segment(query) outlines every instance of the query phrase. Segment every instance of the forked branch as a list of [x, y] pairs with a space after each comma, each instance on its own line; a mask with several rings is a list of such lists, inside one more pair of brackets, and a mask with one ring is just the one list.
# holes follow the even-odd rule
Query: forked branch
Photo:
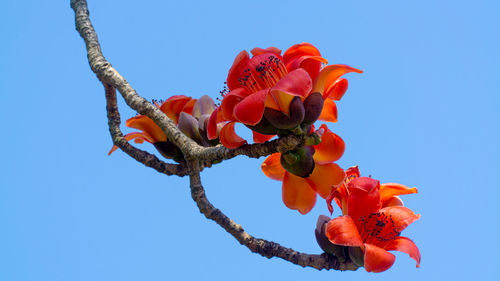
[[[138, 94], [104, 57], [94, 29], [89, 18], [88, 6], [86, 0], [71, 0], [71, 6], [75, 13], [75, 20], [76, 28], [86, 43], [88, 59], [91, 68], [105, 87], [109, 128], [114, 144], [130, 156], [145, 165], [165, 174], [182, 176], [189, 173], [192, 198], [196, 203], [201, 213], [218, 224], [235, 238], [240, 244], [244, 245], [251, 251], [268, 258], [278, 257], [303, 267], [309, 266], [318, 269], [354, 270], [358, 268], [351, 262], [339, 263], [335, 257], [326, 254], [312, 255], [298, 252], [290, 248], [284, 247], [277, 243], [254, 237], [244, 231], [241, 225], [236, 223], [211, 204], [207, 198], [200, 177], [200, 163], [224, 160], [240, 155], [256, 158], [278, 152], [284, 152], [303, 145], [304, 139], [298, 136], [289, 136], [261, 144], [245, 145], [236, 149], [230, 149], [220, 146], [206, 148], [199, 145], [183, 134], [169, 118], [159, 109]], [[125, 139], [119, 127], [121, 122], [117, 106], [115, 88], [119, 91], [127, 104], [139, 113], [148, 116], [161, 128], [170, 140], [180, 148], [188, 162], [188, 167], [184, 164], [169, 164], [160, 160], [155, 156], [132, 146]]]

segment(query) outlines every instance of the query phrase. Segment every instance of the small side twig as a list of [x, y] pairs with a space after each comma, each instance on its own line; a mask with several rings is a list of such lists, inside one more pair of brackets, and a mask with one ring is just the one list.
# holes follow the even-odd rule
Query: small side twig
[[119, 127], [121, 122], [120, 118], [120, 114], [118, 110], [116, 96], [116, 89], [110, 85], [103, 83], [105, 89], [106, 103], [109, 131], [113, 140], [113, 143], [130, 156], [139, 162], [158, 171], [159, 172], [168, 175], [184, 176], [188, 174], [188, 170], [185, 163], [177, 164], [172, 164], [166, 163], [160, 160], [154, 155], [142, 150], [136, 148], [129, 144], [129, 143], [124, 137]]
[[241, 244], [247, 247], [250, 251], [261, 255], [268, 258], [277, 257], [298, 265], [304, 267], [311, 267], [320, 270], [324, 269], [328, 270], [332, 269], [337, 270], [356, 270], [358, 267], [349, 260], [344, 263], [340, 263], [334, 256], [324, 253], [320, 255], [315, 255], [303, 253], [294, 250], [280, 245], [278, 243], [254, 237], [246, 232], [241, 225], [238, 224], [228, 217], [221, 211], [213, 206], [206, 197], [201, 181], [198, 163], [195, 161], [187, 163], [190, 169], [190, 180], [191, 194], [193, 199], [196, 203], [200, 211], [207, 218], [214, 221], [230, 234]]

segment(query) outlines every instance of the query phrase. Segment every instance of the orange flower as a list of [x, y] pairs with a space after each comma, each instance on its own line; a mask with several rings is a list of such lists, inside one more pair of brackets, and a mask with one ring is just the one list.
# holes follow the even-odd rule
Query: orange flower
[[355, 177], [347, 182], [345, 186], [347, 193], [347, 214], [333, 219], [327, 223], [325, 232], [330, 242], [337, 245], [360, 248], [349, 248], [349, 251], [361, 250], [361, 261], [353, 260], [369, 272], [383, 272], [392, 266], [395, 260], [395, 256], [387, 251], [397, 250], [406, 253], [417, 262], [418, 268], [421, 260], [420, 253], [416, 245], [408, 238], [400, 236], [401, 231], [421, 217], [404, 206], [395, 206], [383, 207], [382, 194], [379, 181], [366, 177]]
[[313, 158], [314, 161], [312, 173], [306, 177], [297, 176], [284, 169], [281, 163], [282, 153], [276, 153], [269, 156], [263, 163], [261, 167], [265, 175], [272, 179], [282, 181], [282, 193], [283, 201], [287, 207], [293, 210], [297, 210], [302, 214], [306, 214], [314, 207], [316, 200], [316, 193], [325, 199], [331, 192], [332, 186], [341, 184], [344, 179], [345, 173], [337, 164], [332, 163], [341, 157], [345, 149], [345, 145], [342, 139], [337, 135], [331, 132], [324, 123], [316, 133], [320, 134], [322, 140], [320, 144], [312, 146], [315, 151]]
[[[206, 129], [210, 114], [215, 110], [215, 105], [212, 99], [207, 96], [202, 96], [199, 100], [189, 97], [181, 95], [175, 95], [160, 104], [158, 101], [152, 101], [156, 106], [178, 125], [179, 129], [185, 134], [199, 143], [203, 145], [208, 145], [208, 140], [206, 137]], [[145, 141], [153, 144], [158, 151], [166, 158], [174, 158], [181, 157], [180, 151], [173, 143], [168, 140], [166, 135], [156, 123], [148, 117], [143, 115], [138, 115], [131, 118], [126, 121], [126, 126], [140, 130], [140, 132], [135, 132], [129, 133], [124, 136], [127, 141], [134, 140], [135, 143], [142, 143]], [[108, 155], [118, 149], [118, 146], [113, 146]]]
[[337, 109], [333, 100], [339, 100], [347, 89], [347, 80], [339, 78], [344, 74], [350, 72], [362, 73], [360, 70], [344, 65], [331, 65], [321, 69], [323, 63], [327, 61], [314, 46], [308, 43], [302, 43], [290, 47], [281, 57], [281, 50], [271, 47], [266, 49], [256, 48], [251, 51], [253, 58], [245, 51], [240, 52], [229, 71], [227, 79], [227, 85], [229, 92], [223, 98], [219, 110], [212, 114], [209, 127], [209, 138], [217, 138], [217, 123], [220, 127], [231, 126], [224, 132], [233, 137], [234, 143], [226, 143], [225, 138], [221, 138], [222, 144], [230, 148], [235, 148], [247, 142], [242, 139], [234, 138], [234, 122], [240, 122], [251, 128], [254, 132], [254, 142], [262, 142], [268, 140], [281, 129], [292, 129], [302, 124], [310, 125], [319, 118], [319, 120], [337, 122]]

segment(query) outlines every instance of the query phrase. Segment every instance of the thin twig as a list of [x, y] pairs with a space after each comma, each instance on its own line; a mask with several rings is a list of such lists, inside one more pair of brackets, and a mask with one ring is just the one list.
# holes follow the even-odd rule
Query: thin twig
[[183, 176], [187, 175], [188, 170], [185, 164], [172, 164], [166, 163], [160, 160], [154, 155], [134, 147], [125, 139], [119, 127], [121, 122], [120, 118], [120, 114], [118, 110], [116, 96], [116, 92], [115, 88], [105, 83], [102, 83], [105, 89], [106, 103], [109, 131], [113, 140], [112, 142], [131, 157], [145, 165], [154, 169], [161, 173], [168, 175], [172, 175]]
[[320, 270], [324, 269], [328, 270], [332, 269], [337, 270], [356, 270], [358, 267], [349, 260], [344, 263], [340, 263], [334, 256], [324, 253], [320, 255], [315, 255], [303, 253], [294, 250], [283, 246], [275, 242], [269, 241], [264, 239], [256, 238], [244, 231], [243, 227], [235, 222], [218, 209], [213, 206], [206, 197], [201, 181], [199, 169], [197, 161], [187, 163], [191, 171], [190, 176], [190, 180], [191, 194], [193, 199], [196, 203], [200, 211], [205, 217], [214, 221], [223, 228], [237, 240], [241, 244], [247, 247], [250, 251], [261, 255], [268, 258], [277, 257], [298, 265], [304, 267], [311, 267]]

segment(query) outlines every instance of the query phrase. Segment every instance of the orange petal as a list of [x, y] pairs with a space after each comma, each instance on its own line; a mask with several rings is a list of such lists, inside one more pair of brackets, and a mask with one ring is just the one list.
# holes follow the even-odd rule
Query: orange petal
[[248, 95], [247, 91], [243, 88], [238, 88], [236, 89], [231, 91], [223, 98], [220, 106], [224, 117], [227, 120], [234, 120], [235, 118], [233, 114], [234, 110], [234, 107], [240, 102]]
[[265, 109], [264, 103], [269, 90], [265, 89], [249, 95], [239, 102], [234, 108], [233, 114], [236, 119], [244, 124], [250, 125], [254, 125], [258, 124], [261, 120]]
[[167, 140], [167, 136], [165, 134], [161, 129], [161, 128], [156, 125], [153, 120], [152, 121], [149, 117], [142, 115], [138, 115], [127, 120], [126, 122], [126, 126], [140, 130], [152, 137], [151, 138], [152, 142], [156, 142], [165, 141]]
[[382, 272], [387, 270], [393, 265], [395, 260], [395, 256], [387, 251], [377, 246], [368, 243], [364, 245], [365, 259], [364, 265], [366, 272]]
[[238, 148], [239, 147], [247, 143], [248, 142], [236, 134], [234, 127], [235, 126], [235, 122], [230, 122], [223, 126], [219, 134], [219, 138], [221, 143], [226, 147], [230, 149]]
[[392, 207], [387, 207], [383, 208], [378, 212], [383, 213], [388, 217], [392, 217], [392, 218], [394, 222], [395, 226], [399, 232], [401, 232], [409, 225], [420, 218], [420, 214], [415, 214], [413, 211], [408, 208], [401, 206], [390, 206]]
[[403, 201], [398, 197], [400, 196], [395, 196], [393, 197], [392, 197], [388, 200], [382, 202], [382, 207], [399, 206], [404, 206], [404, 205]]
[[292, 46], [286, 50], [283, 56], [283, 60], [285, 64], [289, 63], [291, 60], [304, 56], [321, 56], [320, 52], [319, 51], [316, 47], [309, 43], [303, 42], [304, 43], [296, 44]]
[[280, 59], [281, 57], [281, 50], [275, 47], [269, 47], [265, 49], [259, 48], [258, 47], [253, 49], [252, 48], [251, 52], [253, 56], [256, 56], [267, 53], [273, 53], [279, 57]]
[[322, 164], [316, 163], [313, 171], [311, 175], [306, 179], [310, 184], [322, 198], [327, 198], [331, 192], [333, 186], [338, 185], [342, 183], [345, 177], [344, 170], [334, 163]]
[[327, 87], [339, 79], [343, 75], [347, 73], [352, 72], [362, 73], [362, 71], [351, 67], [346, 65], [330, 65], [323, 68], [314, 81], [313, 86], [312, 92], [318, 92], [324, 94]]
[[190, 101], [193, 100], [191, 99], [193, 98], [182, 95], [176, 95], [169, 98], [160, 106], [160, 110], [164, 112], [169, 118], [173, 120], [177, 123], [180, 112], [183, 111], [184, 106]]
[[363, 242], [358, 230], [353, 220], [350, 216], [341, 216], [328, 221], [325, 232], [329, 240], [334, 244], [346, 246], [358, 247], [363, 245]]
[[[150, 136], [141, 132], [133, 132], [125, 135], [124, 136], [125, 140], [129, 141], [135, 139], [135, 142], [138, 143], [142, 143], [145, 141], [152, 143], [153, 142]], [[110, 154], [118, 149], [118, 148], [115, 144], [110, 151], [109, 150], [108, 155], [112, 155]]]
[[395, 196], [408, 194], [417, 193], [417, 189], [416, 187], [410, 188], [404, 185], [395, 183], [384, 183], [386, 184], [381, 184], [380, 189], [380, 194], [381, 200], [384, 206], [388, 201], [389, 201]]
[[325, 99], [324, 102], [322, 111], [318, 119], [322, 121], [329, 122], [333, 122], [333, 123], [337, 122], [337, 109], [336, 105], [334, 101], [330, 99]]
[[339, 79], [328, 87], [327, 88], [324, 94], [324, 99], [328, 98], [339, 101], [343, 96], [347, 90], [348, 86], [348, 80], [344, 78], [340, 78], [342, 79]]
[[336, 161], [341, 158], [345, 150], [345, 144], [343, 140], [337, 135], [329, 130], [325, 124], [322, 124], [320, 128], [324, 129], [324, 132], [321, 137], [321, 142], [319, 145], [315, 145], [314, 147], [316, 151], [313, 157], [316, 162], [321, 164], [326, 163], [330, 163]]
[[238, 54], [233, 63], [229, 71], [227, 79], [227, 85], [229, 89], [229, 90], [233, 90], [242, 86], [239, 80], [242, 71], [246, 66], [250, 59], [249, 56], [248, 52], [244, 50]]
[[348, 203], [348, 213], [353, 219], [357, 221], [360, 216], [366, 216], [372, 213], [378, 212], [381, 207], [380, 197], [379, 190], [379, 181], [371, 178], [365, 177], [359, 177], [352, 179], [347, 185], [347, 189], [349, 195], [347, 205]]
[[402, 252], [407, 253], [410, 257], [416, 261], [416, 267], [418, 268], [421, 260], [421, 256], [418, 248], [413, 241], [408, 238], [404, 237], [399, 237], [394, 240], [389, 242], [389, 244], [384, 248], [389, 251], [393, 250]]
[[312, 85], [312, 81], [309, 75], [305, 70], [301, 69], [297, 69], [289, 73], [277, 82], [277, 84], [270, 90], [270, 94], [278, 106], [280, 111], [288, 115], [289, 113], [289, 107], [291, 102], [295, 96], [300, 96], [302, 101], [310, 93]]
[[305, 214], [309, 212], [314, 206], [316, 201], [316, 192], [312, 189], [304, 178], [298, 177], [290, 173], [286, 172], [285, 173], [282, 186], [282, 195], [283, 201], [287, 207], [293, 210], [298, 210], [301, 214]]
[[266, 135], [258, 133], [259, 132], [252, 131], [253, 135], [253, 141], [256, 143], [263, 143], [267, 141], [268, 141], [276, 135]]
[[281, 166], [280, 160], [281, 156], [281, 153], [275, 153], [268, 156], [263, 163], [262, 162], [261, 168], [265, 175], [270, 178], [276, 180], [283, 181], [285, 173], [285, 169]]

